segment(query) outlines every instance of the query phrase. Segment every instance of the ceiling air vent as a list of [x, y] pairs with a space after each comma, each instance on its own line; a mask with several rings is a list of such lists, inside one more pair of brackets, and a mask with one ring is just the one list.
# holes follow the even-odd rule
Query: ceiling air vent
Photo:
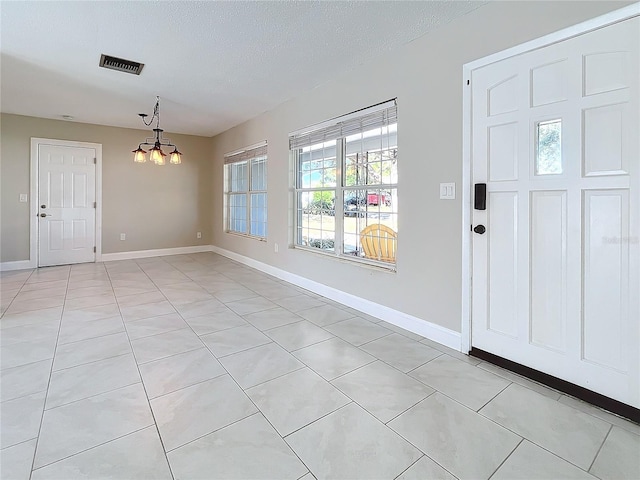
[[136, 62], [102, 54], [100, 59], [99, 66], [105, 68], [127, 73], [138, 75], [140, 74], [144, 66], [142, 63]]

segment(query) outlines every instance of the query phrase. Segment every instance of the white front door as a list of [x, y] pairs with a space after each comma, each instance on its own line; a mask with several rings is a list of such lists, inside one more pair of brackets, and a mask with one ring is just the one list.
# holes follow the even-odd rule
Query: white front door
[[92, 148], [38, 144], [38, 220], [39, 224], [38, 253], [38, 266], [46, 266], [90, 262], [95, 262], [96, 214], [95, 204], [96, 200], [96, 150]]
[[472, 183], [486, 183], [486, 210], [474, 209], [472, 215], [473, 226], [486, 226], [486, 233], [472, 233], [472, 346], [590, 389], [635, 407], [640, 407], [640, 136], [639, 69], [640, 21], [637, 17], [567, 40], [472, 70]]

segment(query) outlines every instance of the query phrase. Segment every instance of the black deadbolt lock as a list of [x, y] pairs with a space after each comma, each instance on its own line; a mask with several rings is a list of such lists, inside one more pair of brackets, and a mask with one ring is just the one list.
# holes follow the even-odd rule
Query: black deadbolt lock
[[478, 225], [473, 229], [476, 233], [480, 234], [484, 234], [486, 231], [486, 229], [484, 225]]

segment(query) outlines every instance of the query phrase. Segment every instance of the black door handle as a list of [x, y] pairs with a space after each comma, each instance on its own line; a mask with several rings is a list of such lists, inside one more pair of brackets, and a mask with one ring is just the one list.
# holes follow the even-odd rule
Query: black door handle
[[479, 234], [484, 234], [486, 231], [486, 229], [484, 225], [476, 225], [478, 226], [474, 227], [473, 231]]

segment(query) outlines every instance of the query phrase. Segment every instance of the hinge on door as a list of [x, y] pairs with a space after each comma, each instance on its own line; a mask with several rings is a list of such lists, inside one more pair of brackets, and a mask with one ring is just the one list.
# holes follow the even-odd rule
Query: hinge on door
[[97, 208], [97, 202], [94, 202], [93, 207], [93, 208]]
[[94, 164], [97, 164], [97, 158], [92, 159], [94, 160]]
[[93, 252], [96, 253], [96, 247], [94, 245], [93, 249]]
[[470, 80], [467, 80], [467, 85], [470, 85]]

